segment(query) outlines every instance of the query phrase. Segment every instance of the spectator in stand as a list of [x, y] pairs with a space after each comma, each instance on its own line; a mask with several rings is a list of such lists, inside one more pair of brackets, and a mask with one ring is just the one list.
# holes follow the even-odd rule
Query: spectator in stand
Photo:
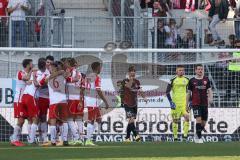
[[142, 9], [149, 8], [153, 8], [153, 6], [154, 0], [141, 0], [140, 3], [140, 5]]
[[213, 38], [212, 34], [208, 32], [208, 29], [205, 29], [204, 32], [204, 44], [208, 44], [208, 45], [212, 43], [213, 42]]
[[[162, 19], [158, 19], [157, 26], [157, 48], [165, 48], [165, 42], [167, 34], [166, 29], [165, 31], [164, 21], [165, 23], [164, 19], [160, 18]], [[154, 45], [154, 30], [152, 30], [152, 35], [153, 43]]]
[[[35, 21], [35, 31], [37, 35], [37, 41], [39, 42], [40, 41], [40, 37], [41, 29], [44, 19], [40, 18], [36, 18], [38, 19]], [[41, 0], [39, 6], [40, 6], [36, 14], [36, 16], [44, 16], [45, 14], [45, 9], [43, 3], [43, 1]]]
[[211, 7], [208, 14], [210, 23], [209, 28], [213, 36], [214, 41], [210, 44], [212, 46], [220, 44], [223, 42], [216, 29], [216, 26], [221, 20], [223, 23], [227, 21], [226, 20], [228, 15], [229, 9], [229, 5], [228, 0], [211, 0], [210, 3], [211, 3]]
[[173, 8], [172, 6], [172, 8], [177, 9], [181, 9], [181, 0], [173, 0], [172, 3]]
[[153, 4], [153, 17], [167, 17], [167, 10], [164, 4], [162, 4], [158, 1], [155, 1]]
[[21, 45], [21, 47], [26, 47], [27, 45], [26, 25], [26, 12], [30, 10], [31, 7], [28, 1], [29, 0], [9, 0], [8, 6], [7, 7], [9, 15], [10, 13], [12, 24], [11, 28], [12, 30], [12, 47], [16, 47], [17, 46], [16, 39], [17, 31], [19, 30]]
[[193, 30], [191, 29], [186, 29], [185, 32], [186, 30], [184, 37], [182, 39], [182, 47], [185, 48], [196, 48], [196, 42], [195, 38], [196, 38], [193, 33]]
[[185, 11], [188, 12], [192, 11], [193, 13], [195, 10], [195, 0], [187, 0], [186, 3]]
[[152, 13], [153, 11], [153, 16], [156, 17], [167, 17], [167, 11], [171, 17], [171, 15], [172, 15], [170, 11], [170, 10], [169, 6], [167, 2], [169, 1], [167, 0], [141, 0], [140, 5], [142, 9], [148, 8], [152, 8], [153, 9]]
[[236, 18], [234, 25], [235, 25], [235, 29], [236, 39], [239, 40], [240, 40], [240, 0], [238, 0], [237, 4], [236, 5], [234, 18]]
[[226, 48], [240, 48], [240, 40], [237, 40], [235, 35], [231, 34], [232, 35], [229, 35], [228, 39], [229, 37], [229, 45], [226, 46]]
[[181, 39], [179, 33], [178, 29], [179, 30], [182, 26], [183, 24], [183, 18], [181, 18], [181, 21], [179, 25], [176, 24], [176, 20], [174, 19], [170, 19], [169, 22], [168, 26], [165, 27], [165, 29], [167, 33], [167, 37], [165, 42], [165, 46], [168, 48], [178, 48], [180, 47], [180, 43]]
[[8, 3], [7, 0], [0, 0], [0, 17], [1, 15], [0, 20], [0, 47], [6, 47], [7, 45], [8, 40], [7, 36], [8, 38], [7, 27], [7, 17], [3, 17], [6, 16], [7, 16], [7, 7]]

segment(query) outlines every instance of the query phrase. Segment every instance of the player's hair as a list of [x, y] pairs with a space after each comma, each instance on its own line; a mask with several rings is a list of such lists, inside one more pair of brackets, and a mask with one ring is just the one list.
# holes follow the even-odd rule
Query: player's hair
[[72, 57], [67, 57], [63, 59], [64, 60], [60, 62], [63, 62], [64, 65], [69, 64], [67, 65], [72, 66], [70, 64], [72, 60]]
[[68, 58], [67, 60], [68, 62], [71, 67], [75, 67], [77, 63], [77, 61], [73, 58]]
[[135, 66], [131, 65], [128, 69], [128, 72], [136, 72]]
[[184, 65], [177, 65], [176, 69], [177, 68], [185, 68]]
[[62, 58], [59, 60], [63, 63], [68, 59], [65, 57], [63, 58]]
[[54, 61], [54, 57], [50, 55], [49, 54], [46, 58], [46, 60], [49, 60]]
[[45, 68], [46, 66], [46, 59], [44, 58], [39, 58], [38, 61], [38, 67], [40, 70]]
[[100, 68], [101, 64], [100, 62], [93, 62], [91, 65], [92, 70], [95, 71], [99, 66]]
[[28, 64], [29, 65], [33, 60], [31, 59], [24, 59], [22, 62], [23, 69], [24, 68], [26, 68]]
[[55, 61], [55, 62], [51, 64], [51, 65], [55, 67], [60, 67], [58, 66], [63, 67], [63, 63], [60, 61]]
[[203, 65], [201, 64], [196, 64], [195, 67], [196, 70], [197, 68], [198, 67], [203, 67]]

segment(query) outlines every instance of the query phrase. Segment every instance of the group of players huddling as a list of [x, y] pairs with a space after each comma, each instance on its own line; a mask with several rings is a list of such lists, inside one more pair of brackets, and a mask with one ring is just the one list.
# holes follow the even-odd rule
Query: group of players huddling
[[[102, 67], [98, 61], [91, 64], [92, 72], [85, 75], [77, 70], [78, 64], [74, 58], [63, 58], [59, 61], [54, 61], [53, 55], [38, 59], [38, 69], [33, 68], [32, 59], [24, 59], [22, 63], [23, 69], [17, 72], [16, 91], [14, 101], [14, 117], [18, 120], [10, 139], [13, 146], [25, 146], [19, 139], [24, 122], [28, 119], [28, 144], [36, 144], [36, 133], [39, 132], [40, 141], [42, 146], [88, 145], [93, 146], [94, 144], [91, 139], [95, 129], [94, 122], [101, 123], [100, 103], [102, 99], [105, 104], [106, 109], [109, 108], [109, 104], [101, 90], [101, 79], [99, 75]], [[192, 108], [196, 124], [196, 130], [195, 143], [203, 143], [201, 134], [204, 129], [208, 116], [208, 104], [212, 102], [213, 98], [209, 79], [204, 76], [203, 65], [196, 65], [195, 71], [197, 75], [189, 80], [184, 75], [184, 66], [177, 66], [176, 71], [176, 75], [168, 86], [166, 92], [167, 97], [170, 103], [173, 122], [172, 128], [173, 128], [174, 141], [178, 141], [178, 124], [182, 117], [184, 117], [184, 131], [183, 138], [187, 139], [189, 127], [189, 112]], [[140, 141], [141, 139], [137, 131], [135, 124], [137, 112], [137, 98], [139, 93], [147, 104], [147, 100], [140, 86], [140, 81], [136, 79], [136, 71], [134, 66], [130, 66], [128, 72], [127, 78], [118, 82], [119, 89], [121, 100], [121, 105], [125, 110], [128, 123], [126, 130], [127, 133], [125, 141], [130, 142], [130, 134], [133, 133], [134, 141]], [[83, 130], [84, 126], [83, 118], [85, 105], [88, 109], [88, 121], [85, 135]], [[50, 133], [50, 141], [48, 141], [48, 130]], [[69, 140], [69, 130], [71, 134], [71, 140]]]
[[[90, 140], [95, 129], [94, 124], [95, 121], [99, 123], [101, 122], [101, 116], [99, 106], [101, 102], [100, 99], [102, 99], [107, 109], [110, 106], [101, 90], [101, 79], [99, 76], [101, 69], [101, 65], [98, 61], [91, 64], [92, 72], [87, 75], [80, 73], [77, 69], [78, 65], [74, 58], [63, 58], [59, 61], [54, 61], [54, 57], [50, 56], [38, 59], [38, 69], [33, 68], [32, 59], [24, 59], [22, 63], [23, 70], [17, 72], [16, 89], [14, 104], [14, 116], [17, 120], [17, 124], [14, 128], [13, 135], [10, 137], [12, 146], [25, 146], [19, 139], [23, 125], [26, 119], [28, 120], [28, 144], [36, 144], [36, 133], [39, 131], [41, 146], [51, 146], [82, 145], [85, 138], [87, 139], [84, 144], [87, 145], [96, 145]], [[83, 128], [84, 124], [83, 122], [84, 106], [87, 106], [88, 110], [87, 134], [84, 137]], [[69, 129], [71, 133], [72, 140], [68, 142], [69, 136]], [[50, 141], [48, 141], [48, 129], [50, 133]]]

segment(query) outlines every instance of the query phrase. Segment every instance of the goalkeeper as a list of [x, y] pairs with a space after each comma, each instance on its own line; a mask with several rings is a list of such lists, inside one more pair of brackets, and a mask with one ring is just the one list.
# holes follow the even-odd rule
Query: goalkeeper
[[[172, 127], [174, 137], [174, 141], [178, 141], [178, 125], [180, 121], [181, 123], [181, 117], [184, 117], [184, 121], [183, 126], [184, 124], [183, 130], [184, 132], [183, 137], [186, 141], [189, 129], [189, 117], [188, 110], [186, 107], [186, 102], [187, 88], [189, 81], [189, 79], [188, 78], [184, 76], [184, 66], [180, 65], [176, 67], [176, 75], [175, 77], [171, 79], [171, 83], [167, 86], [166, 94], [170, 104], [171, 108], [171, 115], [173, 120]], [[170, 92], [172, 91], [172, 93], [170, 96]]]

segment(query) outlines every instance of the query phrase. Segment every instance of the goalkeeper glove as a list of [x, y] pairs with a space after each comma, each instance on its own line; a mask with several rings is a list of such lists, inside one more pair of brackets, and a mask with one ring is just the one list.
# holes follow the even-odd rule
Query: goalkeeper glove
[[176, 108], [176, 107], [175, 103], [171, 101], [170, 103], [171, 109], [175, 110]]
[[187, 112], [189, 113], [192, 108], [192, 101], [190, 101], [187, 107]]

